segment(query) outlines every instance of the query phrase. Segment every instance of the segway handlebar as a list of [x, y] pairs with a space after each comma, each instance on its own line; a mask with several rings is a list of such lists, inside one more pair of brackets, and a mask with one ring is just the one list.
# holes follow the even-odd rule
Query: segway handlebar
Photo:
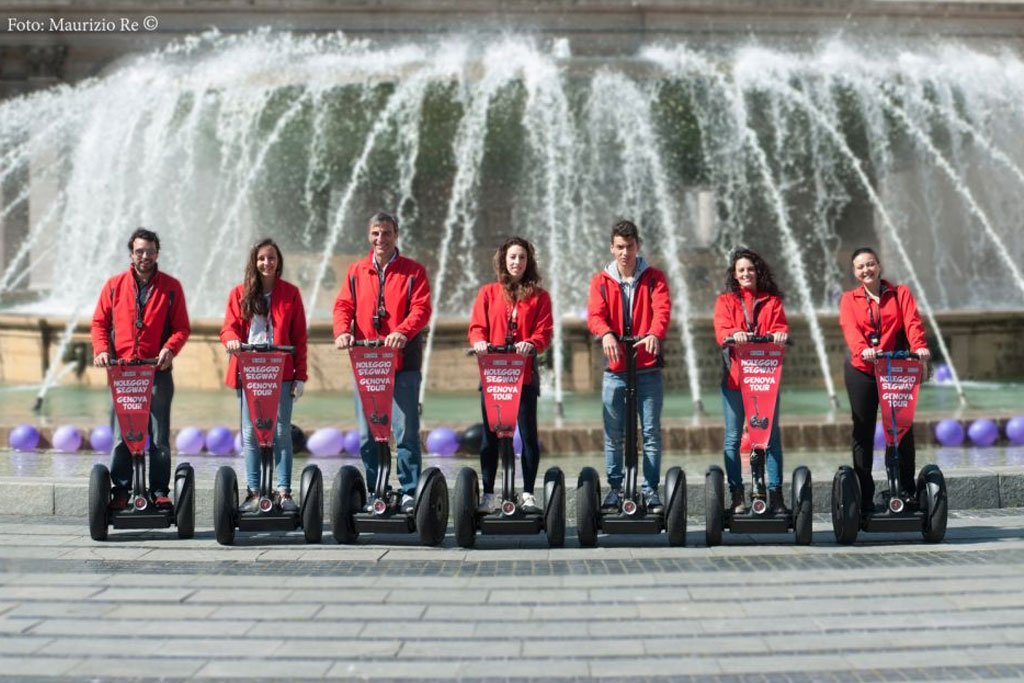
[[[499, 345], [494, 345], [488, 344], [487, 349], [487, 353], [507, 354], [513, 354], [517, 353], [515, 344]], [[472, 356], [477, 354], [476, 350], [472, 348], [467, 348], [464, 353], [468, 356]], [[532, 356], [536, 356], [536, 350], [534, 349], [527, 355]]]
[[352, 342], [351, 346], [365, 347], [370, 348], [375, 348], [384, 346], [384, 339], [364, 339], [362, 340], [357, 340]]
[[[615, 335], [611, 332], [616, 338], [616, 340], [625, 345], [628, 344], [634, 344], [643, 340], [648, 336], [652, 336], [650, 334], [642, 335]], [[604, 335], [597, 337], [593, 337], [593, 341], [598, 344], [602, 343]]]
[[[750, 335], [747, 339], [747, 343], [774, 343], [774, 337], [771, 335]], [[722, 345], [724, 346], [729, 345], [733, 345], [737, 343], [731, 335], [723, 340]], [[786, 346], [792, 346], [793, 342], [790, 338], [785, 343]]]
[[158, 358], [137, 358], [135, 359], [119, 359], [111, 361], [111, 365], [128, 366], [151, 365], [158, 365]]
[[921, 358], [917, 353], [908, 351], [884, 351], [876, 353], [876, 359], [913, 359], [918, 360]]
[[240, 350], [246, 352], [271, 352], [276, 351], [288, 353], [295, 353], [295, 346], [278, 345], [274, 345], [266, 343], [258, 343], [256, 344], [241, 344]]

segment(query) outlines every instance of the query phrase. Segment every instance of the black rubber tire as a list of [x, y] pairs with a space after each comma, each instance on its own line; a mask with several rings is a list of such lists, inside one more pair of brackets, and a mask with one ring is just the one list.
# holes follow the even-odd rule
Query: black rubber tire
[[478, 478], [476, 473], [472, 468], [464, 467], [458, 472], [455, 483], [453, 519], [455, 540], [457, 545], [464, 548], [472, 548], [475, 544], [477, 533], [476, 517], [479, 500]]
[[923, 503], [920, 508], [924, 514], [922, 533], [924, 540], [929, 543], [938, 543], [943, 540], [947, 528], [948, 516], [948, 502], [947, 491], [943, 473], [936, 465], [930, 464], [923, 467], [919, 474], [917, 482], [919, 501]]
[[852, 468], [842, 465], [837, 471], [833, 478], [831, 509], [834, 534], [838, 544], [847, 545], [854, 543], [858, 534], [860, 525], [860, 491], [858, 482]]
[[91, 538], [96, 541], [104, 541], [108, 538], [109, 523], [108, 514], [111, 492], [111, 486], [110, 475], [107, 467], [101, 464], [95, 464], [90, 472], [89, 493], [89, 526]]
[[578, 539], [581, 547], [597, 547], [598, 534], [600, 495], [599, 484], [597, 472], [593, 468], [585, 467], [579, 475], [576, 494], [577, 530]]
[[810, 470], [802, 465], [793, 472], [792, 483], [791, 506], [793, 512], [794, 540], [797, 545], [810, 545], [813, 537], [813, 521], [812, 480]]
[[213, 508], [215, 538], [220, 545], [232, 545], [234, 540], [238, 507], [238, 498], [237, 479], [234, 470], [228, 466], [223, 466], [218, 469], [215, 478]]
[[443, 543], [446, 534], [449, 515], [449, 504], [447, 484], [444, 478], [438, 470], [429, 468], [435, 470], [426, 472], [427, 480], [422, 491], [420, 500], [416, 501], [415, 519], [421, 545], [437, 546]]
[[687, 493], [685, 472], [679, 466], [674, 466], [666, 472], [666, 493], [668, 498], [665, 510], [665, 523], [666, 533], [669, 545], [673, 547], [682, 547], [686, 545], [687, 521]]
[[549, 547], [559, 548], [564, 546], [566, 521], [566, 500], [564, 475], [559, 467], [551, 467], [546, 473], [544, 491], [545, 496], [544, 505], [544, 527]]
[[178, 539], [190, 539], [194, 537], [195, 523], [195, 476], [193, 467], [187, 463], [177, 466], [175, 473], [175, 490], [174, 511]]
[[346, 465], [340, 468], [334, 479], [331, 512], [332, 534], [338, 544], [354, 544], [358, 538], [359, 534], [355, 527], [354, 514], [365, 507], [365, 497], [366, 493], [362, 476], [358, 469], [351, 465]]
[[710, 466], [706, 474], [705, 481], [705, 519], [706, 543], [707, 547], [713, 547], [721, 544], [724, 526], [725, 508], [725, 488], [723, 471], [718, 466]]
[[318, 466], [308, 465], [305, 470], [313, 469], [310, 478], [307, 490], [300, 500], [301, 519], [305, 541], [309, 544], [318, 544], [322, 541], [323, 523], [323, 476]]

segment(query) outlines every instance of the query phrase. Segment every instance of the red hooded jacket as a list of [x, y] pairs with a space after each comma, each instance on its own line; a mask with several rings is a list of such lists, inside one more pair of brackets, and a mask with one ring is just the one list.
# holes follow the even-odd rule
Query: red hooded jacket
[[[516, 302], [514, 308], [505, 293], [501, 283], [495, 282], [480, 287], [472, 311], [468, 334], [470, 345], [482, 340], [494, 346], [504, 345], [510, 321], [515, 310], [516, 331], [513, 335], [513, 342], [530, 342], [539, 356], [550, 344], [553, 332], [552, 310], [550, 296], [546, 290], [538, 288], [533, 296]], [[531, 383], [535, 362], [527, 366], [524, 383]]]
[[[713, 320], [716, 341], [720, 346], [728, 336], [742, 331], [758, 335], [769, 335], [779, 332], [788, 332], [788, 324], [781, 298], [775, 295], [765, 294], [755, 294], [743, 288], [739, 295], [734, 292], [721, 293], [716, 300]], [[723, 379], [726, 383], [726, 388], [733, 390], [739, 389], [739, 365], [731, 361], [731, 356], [723, 352]]]
[[[632, 302], [632, 336], [656, 335], [663, 343], [667, 336], [671, 312], [671, 303], [667, 281], [664, 272], [649, 266], [641, 271]], [[599, 338], [610, 332], [621, 338], [624, 333], [623, 302], [619, 283], [605, 270], [592, 277], [588, 301], [588, 329]], [[662, 358], [649, 353], [642, 347], [638, 347], [636, 361], [638, 370], [663, 366]], [[614, 373], [626, 372], [625, 356], [621, 354], [618, 363], [608, 365], [607, 369]]]
[[868, 363], [861, 358], [861, 351], [871, 347], [869, 335], [876, 332], [881, 340], [877, 347], [880, 351], [913, 350], [927, 347], [924, 328], [918, 311], [915, 299], [906, 285], [893, 286], [889, 281], [881, 280], [879, 304], [869, 299], [862, 286], [846, 291], [841, 298], [839, 322], [851, 355], [851, 364], [855, 368], [873, 376], [874, 370], [873, 363]]
[[397, 330], [409, 339], [399, 359], [396, 370], [419, 370], [422, 362], [422, 342], [420, 334], [429, 322], [432, 310], [429, 284], [425, 268], [416, 261], [399, 255], [386, 266], [383, 296], [383, 304], [387, 315], [381, 320], [379, 330], [373, 324], [380, 294], [380, 282], [372, 249], [367, 257], [352, 264], [349, 268], [336, 299], [333, 311], [333, 332], [335, 337], [346, 332], [353, 334], [357, 340], [383, 338]]
[[[149, 359], [157, 357], [163, 347], [169, 349], [175, 356], [179, 354], [190, 334], [191, 329], [183, 290], [178, 280], [158, 270], [149, 282], [149, 293], [140, 318], [137, 311], [137, 289], [133, 269], [109, 278], [100, 293], [91, 325], [91, 338], [94, 354], [111, 353], [118, 359]], [[136, 324], [141, 319], [141, 327]]]
[[[305, 312], [299, 288], [286, 281], [277, 279], [271, 292], [270, 313], [274, 345], [295, 346], [295, 352], [286, 360], [283, 378], [287, 381], [304, 381], [308, 380], [307, 367], [307, 329]], [[242, 301], [246, 285], [241, 284], [232, 289], [229, 295], [223, 325], [220, 332], [221, 343], [236, 340], [247, 344], [252, 319], [244, 319], [242, 311]], [[225, 381], [232, 388], [238, 387], [238, 358], [231, 353]]]

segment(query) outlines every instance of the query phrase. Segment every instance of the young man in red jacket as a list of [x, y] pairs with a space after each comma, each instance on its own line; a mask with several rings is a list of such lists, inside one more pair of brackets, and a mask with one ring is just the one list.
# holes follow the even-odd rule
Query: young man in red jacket
[[605, 269], [592, 278], [588, 303], [588, 327], [593, 334], [600, 338], [607, 363], [602, 382], [603, 417], [606, 463], [609, 491], [602, 505], [603, 509], [617, 509], [622, 505], [623, 455], [626, 374], [625, 351], [619, 339], [623, 336], [641, 337], [635, 344], [637, 376], [637, 403], [643, 441], [643, 495], [648, 509], [656, 513], [664, 509], [657, 492], [660, 479], [661, 441], [660, 420], [663, 398], [661, 346], [667, 334], [670, 320], [671, 304], [666, 277], [663, 272], [650, 266], [638, 253], [641, 243], [637, 227], [630, 221], [620, 221], [612, 227], [610, 250], [614, 258]]
[[[149, 429], [150, 489], [156, 507], [171, 507], [169, 495], [171, 452], [169, 442], [171, 404], [174, 388], [171, 370], [173, 359], [181, 350], [190, 335], [190, 324], [183, 290], [178, 280], [157, 270], [160, 242], [157, 234], [141, 227], [133, 232], [128, 242], [131, 265], [127, 271], [109, 278], [101, 291], [92, 321], [91, 334], [95, 367], [106, 367], [116, 359], [158, 359], [153, 388]], [[110, 469], [113, 488], [111, 507], [119, 510], [127, 505], [132, 474], [131, 457], [115, 419], [114, 424], [114, 444]]]
[[[371, 250], [367, 257], [350, 265], [335, 302], [333, 314], [333, 330], [337, 349], [348, 349], [356, 339], [383, 339], [385, 346], [402, 350], [396, 370], [392, 420], [392, 427], [397, 445], [398, 477], [403, 495], [401, 505], [404, 511], [411, 513], [421, 465], [421, 451], [418, 397], [421, 380], [422, 344], [421, 332], [429, 322], [431, 311], [430, 289], [425, 269], [421, 264], [401, 255], [397, 247], [398, 223], [396, 218], [380, 211], [369, 220], [368, 233]], [[376, 454], [357, 391], [355, 395], [355, 410], [360, 433], [360, 451], [366, 470], [366, 482], [371, 487], [376, 480], [377, 470]]]

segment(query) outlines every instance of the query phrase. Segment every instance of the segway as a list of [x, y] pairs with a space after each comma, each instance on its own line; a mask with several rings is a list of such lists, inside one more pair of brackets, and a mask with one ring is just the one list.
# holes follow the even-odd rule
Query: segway
[[354, 544], [360, 533], [417, 534], [421, 544], [435, 546], [441, 544], [446, 534], [448, 518], [448, 485], [438, 468], [430, 467], [422, 472], [417, 483], [412, 512], [404, 512], [401, 508], [402, 491], [392, 489], [389, 484], [392, 460], [390, 442], [395, 368], [399, 350], [383, 346], [383, 340], [356, 340], [350, 350], [353, 371], [362, 406], [377, 448], [377, 476], [372, 493], [373, 500], [367, 505], [367, 491], [361, 471], [353, 465], [342, 466], [335, 477], [331, 513], [332, 533], [339, 544]]
[[288, 355], [294, 353], [294, 347], [264, 344], [242, 344], [238, 357], [239, 378], [249, 411], [261, 457], [261, 473], [256, 510], [242, 512], [239, 508], [238, 484], [235, 470], [229, 466], [221, 466], [216, 473], [214, 488], [214, 527], [216, 540], [222, 545], [232, 545], [236, 531], [292, 531], [301, 526], [306, 543], [319, 543], [322, 537], [323, 517], [323, 480], [319, 466], [308, 464], [301, 473], [298, 510], [285, 511], [275, 496], [274, 479], [274, 443], [280, 395], [284, 379], [283, 375]]
[[748, 512], [737, 514], [726, 505], [725, 476], [720, 466], [713, 465], [708, 468], [705, 478], [706, 542], [709, 547], [721, 544], [723, 530], [744, 534], [785, 533], [793, 529], [795, 544], [808, 545], [812, 540], [812, 484], [810, 470], [805, 466], [796, 467], [791, 478], [791, 510], [775, 510], [768, 504], [765, 477], [767, 450], [770, 439], [783, 366], [784, 349], [773, 343], [773, 337], [768, 335], [750, 335], [746, 344], [736, 345], [731, 336], [725, 340], [740, 368], [740, 386], [751, 444], [750, 457], [752, 501]]
[[602, 510], [599, 475], [593, 467], [583, 467], [578, 479], [576, 497], [578, 539], [582, 547], [596, 547], [599, 530], [609, 534], [656, 534], [665, 531], [670, 546], [684, 546], [686, 538], [686, 478], [682, 468], [675, 466], [667, 469], [664, 508], [659, 512], [649, 511], [637, 485], [638, 470], [637, 385], [636, 352], [634, 345], [644, 337], [627, 334], [618, 339], [624, 347], [626, 366], [624, 449], [624, 462], [625, 470], [623, 498], [617, 509]]
[[852, 467], [840, 466], [833, 479], [832, 498], [832, 520], [836, 541], [841, 544], [853, 544], [860, 530], [867, 532], [920, 532], [927, 543], [942, 542], [947, 527], [948, 505], [946, 486], [943, 474], [937, 465], [928, 464], [920, 469], [916, 482], [916, 498], [903, 492], [899, 467], [899, 445], [907, 430], [912, 427], [920, 383], [923, 379], [924, 367], [917, 354], [905, 351], [878, 352], [875, 364], [875, 374], [886, 441], [885, 465], [889, 489], [887, 503], [884, 509], [865, 512], [860, 509], [861, 499], [860, 484]]
[[[467, 549], [475, 545], [477, 533], [488, 534], [530, 535], [545, 532], [550, 547], [562, 547], [565, 535], [565, 491], [564, 474], [557, 465], [548, 469], [544, 478], [544, 511], [527, 511], [516, 501], [515, 482], [515, 456], [513, 442], [524, 376], [531, 359], [517, 354], [513, 343], [500, 346], [488, 345], [487, 354], [477, 354], [487, 419], [498, 439], [498, 450], [503, 472], [501, 498], [497, 511], [487, 513], [479, 513], [480, 491], [477, 473], [473, 468], [463, 467], [457, 474], [454, 496], [454, 527], [456, 544]], [[474, 355], [471, 348], [467, 354]]]
[[91, 470], [89, 489], [89, 525], [91, 538], [99, 542], [107, 539], [109, 526], [119, 529], [140, 529], [177, 527], [178, 538], [193, 538], [195, 523], [195, 498], [194, 471], [190, 463], [181, 463], [175, 468], [173, 502], [171, 508], [160, 508], [155, 505], [149, 492], [145, 487], [145, 460], [156, 359], [115, 360], [108, 368], [108, 380], [123, 441], [129, 449], [133, 466], [132, 491], [126, 509], [112, 510], [110, 506], [112, 492], [110, 472], [105, 465], [95, 464]]

